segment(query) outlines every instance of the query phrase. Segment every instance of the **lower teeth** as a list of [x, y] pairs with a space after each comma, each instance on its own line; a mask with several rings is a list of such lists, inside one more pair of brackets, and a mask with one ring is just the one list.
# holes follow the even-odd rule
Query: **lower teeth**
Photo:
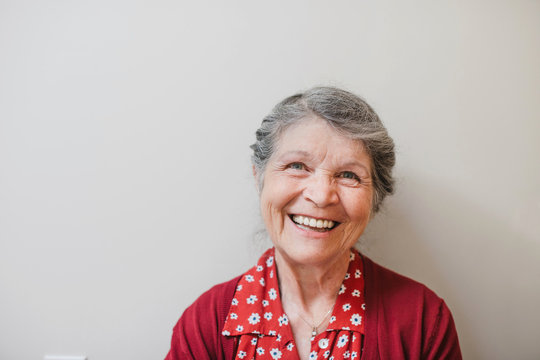
[[301, 224], [295, 223], [295, 224], [301, 228], [308, 230], [316, 231], [321, 232], [325, 232], [331, 230], [327, 228], [320, 228], [312, 227]]

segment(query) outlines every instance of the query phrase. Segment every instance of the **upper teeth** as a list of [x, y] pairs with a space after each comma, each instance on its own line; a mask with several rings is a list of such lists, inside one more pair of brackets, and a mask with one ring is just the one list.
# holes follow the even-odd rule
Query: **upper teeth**
[[328, 220], [316, 219], [304, 216], [298, 215], [294, 215], [292, 218], [295, 223], [302, 224], [306, 226], [314, 227], [319, 228], [330, 228], [334, 227], [334, 223], [332, 220]]

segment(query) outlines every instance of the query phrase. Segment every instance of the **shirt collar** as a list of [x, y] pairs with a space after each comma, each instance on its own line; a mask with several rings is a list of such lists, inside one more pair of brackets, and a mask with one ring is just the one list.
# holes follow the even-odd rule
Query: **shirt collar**
[[364, 293], [364, 285], [363, 262], [361, 255], [353, 248], [350, 254], [349, 266], [347, 272], [340, 288], [327, 330], [350, 330], [365, 334], [364, 329], [365, 302]]
[[[245, 273], [239, 281], [230, 307], [222, 333], [226, 336], [237, 336], [245, 334], [256, 334], [272, 336], [290, 336], [291, 332], [288, 322], [288, 318], [283, 310], [280, 298], [278, 281], [274, 258], [275, 249], [270, 247], [260, 258], [255, 266]], [[351, 250], [349, 266], [337, 297], [327, 331], [341, 330], [349, 330], [364, 333], [364, 317], [365, 309], [364, 292], [363, 263], [360, 254], [355, 250]]]

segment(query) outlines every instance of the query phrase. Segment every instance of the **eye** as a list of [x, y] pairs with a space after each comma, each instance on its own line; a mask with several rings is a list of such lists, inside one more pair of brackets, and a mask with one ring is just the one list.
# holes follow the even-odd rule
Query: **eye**
[[288, 165], [286, 166], [289, 168], [295, 170], [303, 170], [305, 169], [305, 165], [303, 163], [297, 162], [295, 162]]
[[338, 178], [344, 179], [345, 180], [349, 182], [354, 182], [361, 183], [361, 180], [359, 176], [358, 176], [354, 173], [350, 171], [345, 171], [338, 174]]

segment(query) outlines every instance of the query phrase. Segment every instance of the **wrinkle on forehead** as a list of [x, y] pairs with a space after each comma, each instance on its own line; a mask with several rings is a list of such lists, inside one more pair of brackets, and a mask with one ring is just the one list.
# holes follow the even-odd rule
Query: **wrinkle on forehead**
[[354, 138], [352, 135], [338, 129], [333, 126], [326, 120], [318, 116], [314, 115], [309, 117], [305, 117], [290, 125], [283, 129], [280, 133], [275, 143], [274, 153], [278, 152], [283, 142], [284, 138], [288, 137], [292, 132], [300, 127], [304, 127], [309, 123], [316, 123], [316, 125], [320, 127], [322, 132], [326, 133], [330, 132], [344, 140], [352, 142], [358, 145], [356, 151], [361, 152], [365, 151], [366, 153], [368, 152], [363, 141], [359, 139]]

